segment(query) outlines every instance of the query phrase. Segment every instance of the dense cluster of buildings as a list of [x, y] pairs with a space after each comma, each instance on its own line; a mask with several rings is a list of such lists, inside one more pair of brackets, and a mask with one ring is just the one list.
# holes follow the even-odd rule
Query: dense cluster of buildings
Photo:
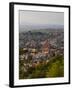
[[63, 30], [57, 30], [59, 31], [55, 30], [48, 30], [50, 31], [46, 30], [49, 32], [45, 33], [47, 32], [42, 33], [44, 32], [31, 32], [31, 31], [24, 33], [20, 33], [19, 38], [19, 47], [21, 50], [21, 51], [19, 50], [19, 59], [20, 61], [24, 61], [23, 66], [24, 66], [23, 69], [24, 67], [24, 72], [26, 72], [29, 67], [34, 67], [40, 64], [41, 62], [41, 64], [45, 63], [44, 64], [49, 62], [51, 58], [52, 58], [58, 55], [63, 55], [64, 53], [64, 34]]
[[23, 48], [23, 51], [24, 53], [20, 55], [20, 60], [29, 60], [29, 59], [33, 62], [37, 62], [45, 60], [45, 61], [50, 59], [50, 58], [55, 56], [59, 54], [59, 55], [63, 55], [64, 49], [63, 47], [59, 48], [57, 48], [51, 45], [48, 40], [45, 40], [42, 44], [41, 48], [39, 50], [35, 48]]

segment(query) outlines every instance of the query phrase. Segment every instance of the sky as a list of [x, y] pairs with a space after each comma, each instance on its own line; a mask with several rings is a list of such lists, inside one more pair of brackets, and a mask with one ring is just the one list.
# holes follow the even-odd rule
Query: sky
[[33, 24], [34, 26], [39, 25], [37, 26], [42, 25], [64, 25], [64, 13], [62, 12], [56, 12], [42, 11], [28, 11], [22, 10], [24, 11], [20, 10], [19, 13], [19, 17], [20, 29], [25, 29], [26, 27], [26, 30], [28, 26], [28, 28], [32, 28]]

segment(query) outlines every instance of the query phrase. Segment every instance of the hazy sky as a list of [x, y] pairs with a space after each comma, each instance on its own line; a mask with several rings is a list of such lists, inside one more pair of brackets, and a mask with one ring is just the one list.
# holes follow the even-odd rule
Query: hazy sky
[[44, 24], [57, 25], [64, 25], [64, 13], [62, 12], [50, 12], [46, 11], [48, 12], [44, 11], [19, 11], [19, 15], [20, 19], [19, 17], [20, 23], [20, 25], [23, 25], [21, 26], [26, 25], [38, 25], [41, 24], [39, 25]]

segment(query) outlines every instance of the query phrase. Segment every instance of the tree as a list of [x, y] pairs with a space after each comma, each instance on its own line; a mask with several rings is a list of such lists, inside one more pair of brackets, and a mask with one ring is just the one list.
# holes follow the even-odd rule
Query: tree
[[65, 61], [61, 58], [57, 59], [59, 58], [56, 58], [55, 62], [51, 63], [50, 64], [48, 68], [48, 72], [46, 73], [46, 77], [63, 77], [64, 75], [64, 67], [63, 62]]

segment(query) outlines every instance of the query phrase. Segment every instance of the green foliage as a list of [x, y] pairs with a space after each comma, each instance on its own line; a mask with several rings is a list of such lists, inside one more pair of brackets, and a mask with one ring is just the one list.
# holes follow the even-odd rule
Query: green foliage
[[58, 61], [56, 61], [56, 62], [52, 64], [48, 71], [46, 76], [49, 77], [62, 77], [63, 75], [63, 66], [60, 65], [62, 64]]
[[24, 61], [20, 61], [19, 66], [20, 64], [19, 68], [20, 72], [19, 70], [19, 78], [22, 79], [26, 79], [30, 78], [28, 79], [33, 78], [44, 78], [57, 77], [63, 77], [64, 75], [64, 60], [63, 56], [56, 56], [51, 59], [50, 60], [48, 63], [43, 63], [45, 64], [40, 63], [38, 66], [34, 67], [32, 67], [28, 68], [27, 72], [24, 72], [23, 68], [25, 67], [23, 65]]
[[43, 70], [43, 65], [38, 65], [40, 66], [35, 67], [32, 73], [30, 78], [41, 78], [45, 77], [45, 70]]
[[63, 77], [64, 75], [64, 61], [63, 56], [59, 56], [55, 57], [55, 58], [51, 60], [52, 61], [48, 63], [48, 70], [46, 74], [46, 77]]

